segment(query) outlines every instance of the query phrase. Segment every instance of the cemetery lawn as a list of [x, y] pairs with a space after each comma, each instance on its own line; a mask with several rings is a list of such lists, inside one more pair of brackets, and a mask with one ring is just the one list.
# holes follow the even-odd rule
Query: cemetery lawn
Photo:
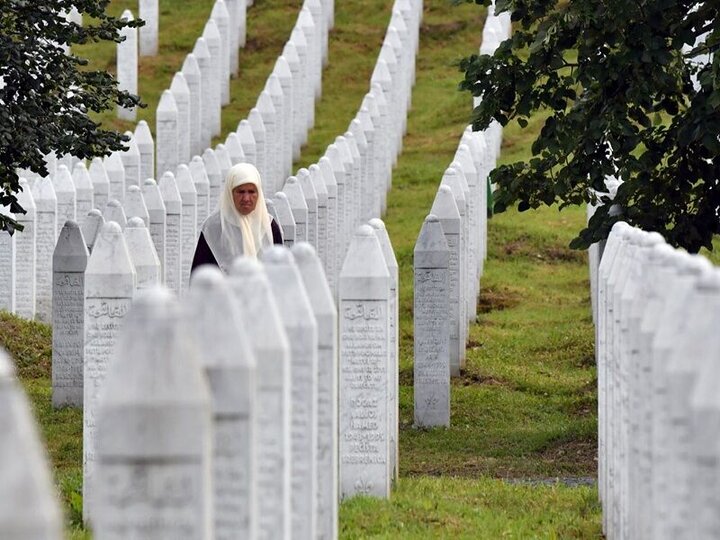
[[[479, 47], [485, 10], [474, 5], [451, 6], [450, 0], [426, 0], [416, 82], [403, 153], [397, 162], [385, 220], [400, 266], [401, 291], [400, 434], [400, 478], [390, 502], [359, 498], [341, 504], [341, 538], [419, 538], [450, 536], [463, 538], [600, 537], [600, 509], [595, 486], [567, 487], [550, 479], [594, 478], [596, 470], [596, 384], [586, 255], [566, 247], [584, 220], [584, 209], [552, 209], [497, 215], [489, 223], [489, 247], [476, 324], [471, 327], [465, 373], [453, 381], [450, 429], [418, 430], [412, 427], [412, 326], [413, 246], [470, 113], [470, 96], [455, 91], [461, 75], [452, 63]], [[317, 108], [316, 122], [298, 167], [313, 163], [335, 137], [346, 130], [364, 95], [387, 24], [392, 0], [336, 0], [336, 25], [330, 39], [330, 64], [324, 74], [322, 99]], [[16, 359], [20, 378], [28, 392], [45, 439], [73, 539], [86, 536], [81, 527], [81, 484], [82, 414], [76, 410], [53, 411], [50, 405], [51, 332], [47, 326], [1, 315], [0, 341]], [[248, 113], [291, 29], [301, 0], [257, 0], [248, 11], [248, 46], [240, 52], [241, 76], [232, 82], [232, 103], [223, 110], [224, 137]], [[148, 107], [139, 111], [138, 119], [146, 119], [153, 131], [157, 100], [199, 35], [213, 3], [200, 0], [161, 0], [160, 56], [141, 60], [140, 91]], [[539, 126], [537, 121], [521, 132], [515, 125], [507, 127], [501, 160], [508, 163], [528, 154], [530, 144]], [[95, 66], [114, 71], [114, 46], [86, 45], [80, 51], [96, 61]], [[136, 4], [127, 0], [114, 0], [110, 7], [115, 14]], [[123, 130], [132, 127], [107, 115], [100, 119]]]

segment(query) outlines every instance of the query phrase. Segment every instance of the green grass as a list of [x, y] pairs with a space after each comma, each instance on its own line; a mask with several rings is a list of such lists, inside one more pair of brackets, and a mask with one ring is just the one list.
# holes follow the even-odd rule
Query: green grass
[[[400, 265], [401, 292], [400, 424], [400, 480], [389, 502], [358, 498], [341, 505], [341, 537], [346, 538], [416, 538], [439, 537], [482, 538], [555, 538], [600, 536], [600, 515], [595, 488], [511, 484], [502, 479], [594, 476], [596, 449], [596, 391], [586, 254], [567, 250], [567, 244], [584, 222], [584, 209], [545, 209], [518, 214], [515, 210], [494, 217], [489, 223], [489, 256], [481, 286], [478, 320], [469, 333], [466, 371], [453, 382], [451, 428], [424, 430], [412, 428], [412, 251], [424, 217], [429, 211], [444, 169], [448, 166], [470, 114], [471, 96], [455, 91], [461, 75], [453, 65], [462, 56], [475, 51], [480, 42], [485, 10], [469, 4], [453, 7], [448, 0], [426, 0], [416, 84], [403, 152], [395, 170], [385, 219]], [[366, 91], [389, 17], [391, 0], [337, 0], [335, 29], [331, 35], [329, 66], [324, 73], [323, 96], [317, 108], [316, 123], [297, 167], [316, 161], [335, 137], [346, 130]], [[15, 358], [42, 429], [73, 537], [80, 537], [81, 413], [71, 410], [53, 411], [50, 405], [50, 332], [46, 326], [0, 317], [0, 340]], [[257, 0], [248, 13], [248, 45], [241, 53], [241, 76], [232, 83], [232, 104], [223, 110], [224, 135], [247, 115], [294, 23], [300, 0]], [[200, 33], [212, 3], [195, 0], [161, 0], [160, 56], [142, 60], [139, 86], [143, 99], [149, 106], [138, 114], [154, 128], [154, 112], [159, 96]], [[526, 131], [510, 125], [505, 132], [502, 160], [506, 162], [524, 158], [542, 119], [535, 119]], [[80, 49], [102, 68], [113, 69], [114, 46], [104, 44]], [[121, 129], [129, 128], [109, 113], [102, 117], [105, 123]], [[112, 11], [118, 14], [132, 2], [114, 0]]]

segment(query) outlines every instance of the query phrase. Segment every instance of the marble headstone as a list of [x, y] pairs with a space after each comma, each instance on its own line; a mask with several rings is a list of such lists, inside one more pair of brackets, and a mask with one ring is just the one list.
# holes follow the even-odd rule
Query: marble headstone
[[203, 353], [200, 358], [210, 386], [213, 420], [213, 449], [214, 531], [217, 538], [243, 537], [256, 538], [257, 514], [255, 507], [257, 500], [257, 403], [256, 360], [246, 332], [247, 318], [233, 296], [231, 288], [223, 273], [216, 267], [206, 266], [193, 273], [187, 298], [188, 324], [193, 328], [196, 344]]
[[246, 316], [247, 336], [258, 361], [256, 374], [257, 424], [257, 502], [255, 507], [258, 514], [257, 524], [258, 538], [273, 539], [282, 539], [291, 537], [291, 452], [290, 411], [291, 403], [290, 362], [290, 347], [279, 312], [279, 308], [262, 265], [257, 260], [242, 257], [235, 260], [231, 268], [229, 280], [236, 299], [246, 313], [253, 316]]
[[[136, 276], [120, 226], [112, 221], [104, 224], [97, 238], [86, 268], [85, 281], [84, 332], [83, 401], [83, 498], [85, 502], [83, 509], [84, 518], [89, 520], [97, 497], [92, 492], [96, 458], [95, 447], [99, 396], [104, 390], [106, 375], [114, 354], [118, 333], [131, 304], [136, 284]], [[128, 367], [124, 362], [120, 368], [124, 370]], [[146, 339], [137, 341], [146, 343]], [[128, 356], [124, 361], [131, 360]]]
[[175, 170], [179, 162], [179, 111], [173, 93], [169, 90], [165, 90], [162, 95], [156, 114], [156, 141], [157, 163], [157, 175], [161, 175], [166, 172]]
[[211, 478], [212, 474], [211, 413], [208, 385], [203, 375], [198, 352], [186, 327], [178, 301], [164, 288], [153, 288], [138, 296], [119, 336], [98, 413], [96, 474], [93, 483], [94, 500], [91, 510], [94, 533], [97, 538], [121, 539], [134, 538], [156, 539], [173, 538], [192, 538], [206, 540], [212, 539]]
[[17, 194], [18, 202], [27, 213], [17, 215], [16, 219], [24, 227], [23, 231], [17, 234], [15, 249], [16, 260], [15, 265], [15, 311], [18, 316], [30, 319], [35, 318], [36, 292], [36, 273], [37, 257], [36, 253], [37, 237], [37, 210], [30, 187], [26, 179], [20, 178], [20, 190]]
[[107, 203], [109, 196], [110, 184], [110, 180], [103, 161], [100, 157], [94, 157], [88, 169], [93, 188], [94, 208], [103, 209]]
[[339, 473], [340, 497], [347, 498], [360, 494], [383, 498], [390, 498], [391, 474], [388, 380], [388, 370], [390, 338], [390, 277], [379, 241], [370, 225], [362, 225], [353, 236], [340, 274], [339, 287], [339, 332], [340, 354], [339, 381]]
[[[137, 95], [138, 93], [138, 29], [131, 27], [125, 27], [120, 30], [120, 35], [123, 40], [117, 44], [117, 73], [118, 89]], [[135, 108], [128, 109], [121, 106], [118, 110], [118, 117], [123, 120], [134, 121], [136, 117], [136, 113]], [[125, 9], [120, 18], [132, 22], [134, 18], [131, 11]]]
[[165, 207], [166, 212], [165, 257], [164, 262], [165, 280], [166, 286], [177, 294], [181, 292], [182, 256], [182, 234], [183, 230], [182, 199], [173, 173], [168, 172], [163, 175], [158, 185]]
[[338, 444], [337, 434], [338, 424], [338, 385], [337, 312], [332, 293], [327, 282], [321, 261], [311, 246], [306, 243], [300, 243], [292, 247], [292, 252], [309, 298], [318, 328], [318, 358], [317, 381], [318, 390], [317, 477], [317, 537], [330, 539], [338, 536], [338, 494], [337, 490]]
[[129, 220], [123, 232], [130, 257], [134, 267], [137, 279], [136, 285], [138, 290], [150, 288], [161, 284], [160, 279], [160, 262], [145, 222], [140, 217], [132, 217]]
[[53, 313], [52, 354], [52, 403], [55, 408], [66, 406], [82, 408], [83, 404], [84, 323], [85, 273], [89, 255], [80, 227], [76, 222], [67, 221], [61, 231], [53, 255], [53, 296], [52, 309]]
[[449, 250], [442, 227], [438, 218], [431, 214], [426, 218], [415, 246], [413, 263], [414, 273], [414, 422], [418, 427], [450, 426], [450, 376], [449, 353], [450, 334], [449, 321]]
[[280, 315], [287, 335], [290, 348], [291, 404], [291, 453], [292, 457], [291, 476], [292, 527], [295, 535], [305, 538], [315, 538], [317, 518], [317, 434], [318, 418], [317, 413], [318, 387], [318, 328], [308, 296], [293, 257], [287, 247], [273, 246], [263, 251], [261, 256], [274, 296], [283, 300]]
[[36, 207], [36, 304], [35, 308], [36, 316], [42, 322], [50, 323], [52, 319], [52, 260], [57, 234], [57, 200], [52, 182], [49, 177], [37, 179], [33, 187], [32, 192]]
[[0, 455], [9, 457], [0, 462], [0, 500], [4, 501], [0, 506], [0, 537], [15, 540], [34, 539], [59, 540], [63, 539], [63, 519], [56, 497], [50, 470], [29, 403], [16, 376], [13, 364], [5, 351], [0, 349], [0, 439]]

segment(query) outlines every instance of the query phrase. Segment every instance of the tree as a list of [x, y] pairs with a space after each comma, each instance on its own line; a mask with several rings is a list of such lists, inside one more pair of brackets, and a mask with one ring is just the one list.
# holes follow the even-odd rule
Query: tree
[[[716, 51], [720, 42], [719, 2], [707, 0], [703, 3], [685, 0], [498, 0], [496, 12], [510, 11], [516, 32], [492, 54], [467, 57], [459, 64], [465, 75], [460, 87], [482, 98], [473, 115], [473, 129], [485, 129], [494, 118], [504, 126], [514, 119], [524, 128], [533, 112], [548, 115], [533, 145], [531, 159], [497, 168], [490, 177], [496, 183], [495, 210], [500, 212], [517, 203], [519, 211], [557, 203], [560, 208], [590, 202], [609, 203], [604, 184], [606, 176], [615, 175], [623, 181], [613, 201], [623, 210], [620, 216], [609, 215], [609, 204], [603, 205], [570, 245], [580, 249], [606, 237], [615, 221], [622, 219], [643, 229], [660, 232], [670, 243], [696, 253], [703, 246], [711, 249], [712, 236], [720, 231], [720, 137], [720, 55], [708, 56]], [[487, 5], [489, 0], [474, 0]]]
[[[118, 90], [116, 81], [108, 72], [87, 70], [87, 60], [66, 52], [66, 46], [104, 40], [121, 41], [120, 30], [126, 26], [139, 27], [143, 21], [128, 22], [108, 16], [105, 11], [110, 0], [0, 0], [0, 74], [2, 81], [0, 92], [0, 205], [7, 206], [13, 214], [24, 213], [15, 196], [19, 189], [18, 168], [27, 169], [43, 176], [49, 174], [43, 157], [53, 151], [59, 156], [69, 153], [79, 158], [90, 158], [123, 149], [126, 138], [114, 131], [102, 129], [88, 114], [119, 105], [127, 107], [141, 105], [138, 97]], [[63, 13], [69, 13], [73, 6], [85, 16], [86, 24], [81, 26], [69, 20]], [[0, 215], [0, 229], [12, 231], [19, 226], [8, 216]]]

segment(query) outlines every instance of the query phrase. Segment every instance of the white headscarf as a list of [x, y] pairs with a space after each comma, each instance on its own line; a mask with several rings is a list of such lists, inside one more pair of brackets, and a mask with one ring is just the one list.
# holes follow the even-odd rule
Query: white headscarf
[[[268, 212], [263, 194], [260, 175], [254, 165], [247, 163], [239, 163], [232, 167], [227, 174], [224, 188], [221, 194], [217, 210], [210, 215], [203, 224], [202, 232], [221, 269], [227, 273], [233, 260], [241, 255], [257, 258], [258, 253], [265, 247], [273, 244], [273, 239], [270, 216]], [[245, 216], [236, 209], [233, 199], [233, 189], [244, 184], [255, 184], [258, 194], [257, 203], [254, 210]]]

